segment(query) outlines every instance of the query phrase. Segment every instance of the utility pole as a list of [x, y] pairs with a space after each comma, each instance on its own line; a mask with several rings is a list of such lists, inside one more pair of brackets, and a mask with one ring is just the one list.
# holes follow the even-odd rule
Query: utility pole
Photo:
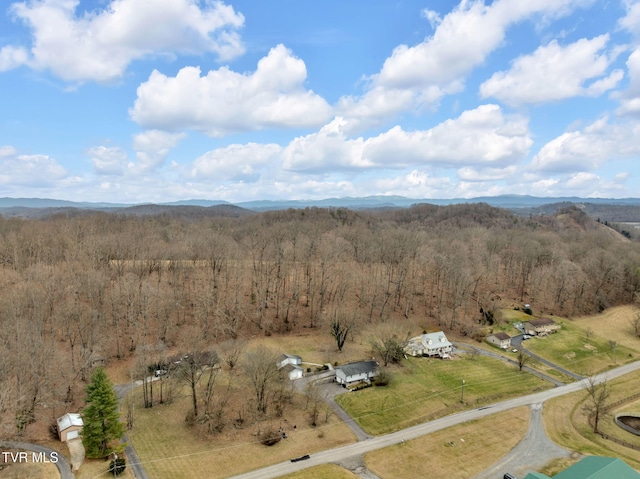
[[461, 403], [464, 404], [464, 391], [465, 381], [463, 378], [461, 381]]

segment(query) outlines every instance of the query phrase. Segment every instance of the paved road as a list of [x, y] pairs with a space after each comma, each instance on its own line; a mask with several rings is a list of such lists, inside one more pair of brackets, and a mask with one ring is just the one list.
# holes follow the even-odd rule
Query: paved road
[[572, 451], [559, 446], [549, 439], [545, 431], [542, 419], [543, 404], [538, 403], [530, 406], [531, 418], [528, 431], [518, 444], [504, 457], [498, 462], [473, 478], [476, 479], [491, 479], [502, 478], [508, 472], [518, 477], [524, 477], [530, 470], [539, 470], [555, 458], [571, 457]]
[[16, 449], [36, 452], [37, 453], [44, 453], [47, 458], [51, 457], [51, 453], [57, 454], [58, 461], [55, 464], [59, 472], [62, 479], [75, 479], [75, 477], [71, 470], [71, 468], [65, 456], [59, 452], [43, 446], [29, 443], [6, 441], [0, 441], [0, 448], [5, 449]]
[[[518, 407], [536, 404], [541, 404], [552, 398], [572, 393], [583, 389], [588, 385], [584, 380], [537, 393], [497, 403], [491, 406], [467, 411], [408, 428], [400, 431], [338, 448], [315, 453], [307, 460], [294, 463], [284, 462], [243, 474], [237, 475], [230, 479], [267, 479], [274, 478], [318, 465], [343, 461], [348, 458], [393, 445], [405, 440], [410, 440], [459, 424], [484, 417]], [[611, 370], [595, 376], [596, 383], [615, 378], [640, 369], [640, 360]]]

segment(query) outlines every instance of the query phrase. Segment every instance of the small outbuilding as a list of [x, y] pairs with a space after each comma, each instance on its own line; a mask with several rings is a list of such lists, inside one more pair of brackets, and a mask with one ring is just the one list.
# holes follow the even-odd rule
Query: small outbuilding
[[57, 419], [58, 434], [61, 441], [66, 442], [72, 439], [78, 438], [83, 428], [83, 421], [81, 415], [77, 413], [68, 413]]
[[303, 368], [297, 365], [291, 364], [285, 364], [280, 370], [289, 380], [293, 380], [302, 378], [304, 374]]
[[503, 332], [496, 332], [486, 337], [486, 341], [503, 349], [508, 349], [511, 345], [511, 337], [507, 333]]
[[369, 361], [363, 361], [346, 364], [335, 368], [336, 374], [336, 382], [343, 385], [347, 386], [354, 383], [361, 382], [368, 382], [378, 374], [378, 368], [379, 364], [375, 361], [371, 360]]
[[288, 364], [293, 365], [300, 366], [302, 362], [302, 358], [300, 356], [288, 354], [283, 354], [278, 357], [276, 362], [279, 369], [283, 367]]

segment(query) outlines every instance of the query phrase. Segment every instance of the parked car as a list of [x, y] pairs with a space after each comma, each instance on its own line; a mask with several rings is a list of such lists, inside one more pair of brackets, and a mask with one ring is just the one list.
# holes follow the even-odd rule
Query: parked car
[[503, 479], [518, 479], [515, 476], [509, 473], [505, 473], [503, 477]]

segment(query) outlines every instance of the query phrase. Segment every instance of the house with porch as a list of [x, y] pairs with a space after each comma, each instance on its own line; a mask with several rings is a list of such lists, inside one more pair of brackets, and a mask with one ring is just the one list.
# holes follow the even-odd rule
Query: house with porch
[[413, 356], [439, 357], [444, 359], [449, 358], [451, 353], [453, 350], [453, 345], [446, 337], [443, 331], [438, 331], [438, 332], [423, 334], [410, 339], [404, 349], [406, 354]]
[[540, 319], [532, 319], [528, 321], [523, 323], [523, 327], [525, 331], [525, 333], [534, 336], [545, 336], [558, 331], [562, 327], [550, 318], [542, 318]]

